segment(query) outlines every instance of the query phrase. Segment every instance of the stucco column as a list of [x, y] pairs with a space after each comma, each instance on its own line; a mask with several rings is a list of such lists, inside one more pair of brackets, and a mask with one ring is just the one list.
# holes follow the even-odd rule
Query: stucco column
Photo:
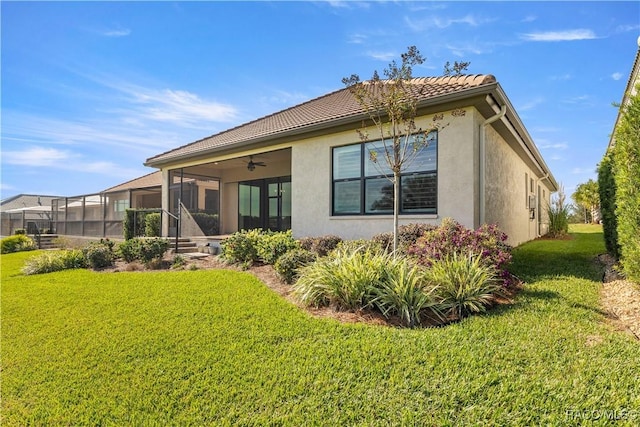
[[169, 226], [172, 219], [166, 212], [170, 212], [170, 171], [167, 169], [162, 169], [161, 172], [162, 177], [161, 198], [161, 205], [163, 210], [162, 219], [162, 226], [161, 235], [164, 237], [169, 237]]

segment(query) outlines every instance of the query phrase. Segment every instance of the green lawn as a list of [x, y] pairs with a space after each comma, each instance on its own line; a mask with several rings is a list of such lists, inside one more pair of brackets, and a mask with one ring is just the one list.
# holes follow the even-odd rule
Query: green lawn
[[615, 425], [636, 425], [640, 420], [640, 343], [608, 326], [598, 306], [600, 270], [591, 263], [594, 255], [604, 251], [601, 229], [590, 226], [575, 227], [572, 241], [533, 241], [515, 250], [513, 271], [528, 283], [515, 303], [443, 328], [414, 330], [347, 324], [311, 317], [285, 301], [247, 273], [226, 271], [141, 272], [101, 273], [72, 271], [25, 277], [18, 272], [25, 258], [34, 253], [3, 255], [2, 260], [2, 425], [393, 425], [577, 425], [581, 416], [595, 419], [595, 425], [608, 424], [607, 416], [622, 418]]

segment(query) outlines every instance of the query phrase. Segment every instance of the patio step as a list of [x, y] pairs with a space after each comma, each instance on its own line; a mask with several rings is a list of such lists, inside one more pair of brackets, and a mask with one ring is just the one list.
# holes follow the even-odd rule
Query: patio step
[[[59, 236], [56, 234], [44, 234], [40, 236], [40, 242], [39, 249], [52, 249], [56, 248], [55, 240]], [[38, 244], [38, 240], [37, 236], [33, 235], [29, 235], [33, 240], [37, 247]]]
[[175, 238], [170, 238], [170, 248], [173, 253], [194, 253], [198, 252], [197, 243], [193, 242], [188, 238], [178, 238], [177, 251], [175, 244]]

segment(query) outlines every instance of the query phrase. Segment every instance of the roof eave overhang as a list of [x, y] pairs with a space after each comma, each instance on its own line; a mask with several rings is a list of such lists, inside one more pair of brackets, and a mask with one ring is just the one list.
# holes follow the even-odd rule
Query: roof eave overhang
[[[317, 133], [327, 129], [357, 127], [369, 116], [362, 112], [291, 129], [266, 135], [262, 135], [229, 145], [214, 147], [194, 153], [187, 153], [159, 160], [149, 159], [143, 165], [158, 168], [162, 168], [190, 160], [207, 157], [216, 154], [240, 151], [250, 146], [255, 147], [268, 144], [274, 140], [280, 142], [285, 139], [294, 139], [301, 136]], [[489, 93], [496, 88], [497, 82], [453, 93], [431, 97], [418, 103], [419, 114], [426, 114], [439, 111], [445, 108], [454, 108], [458, 106], [467, 105], [470, 99]]]

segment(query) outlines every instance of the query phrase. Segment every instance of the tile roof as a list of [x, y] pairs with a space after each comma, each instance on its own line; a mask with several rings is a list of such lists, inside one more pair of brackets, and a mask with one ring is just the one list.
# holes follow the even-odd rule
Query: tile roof
[[9, 197], [0, 201], [0, 211], [4, 212], [9, 210], [28, 207], [45, 206], [50, 206], [52, 200], [62, 196], [41, 195], [19, 194], [12, 197]]
[[154, 187], [161, 187], [162, 183], [162, 178], [161, 171], [156, 171], [149, 174], [145, 175], [115, 186], [107, 189], [102, 192], [106, 193], [110, 193], [119, 191], [123, 191], [131, 189], [140, 189]]
[[[198, 155], [214, 150], [224, 148], [258, 139], [282, 136], [297, 130], [312, 129], [317, 126], [351, 118], [360, 121], [363, 110], [346, 87], [336, 91], [264, 117], [166, 152], [147, 159], [146, 164], [150, 166]], [[494, 75], [463, 75], [461, 76], [433, 77], [414, 78], [411, 83], [422, 89], [422, 101], [427, 101], [440, 96], [453, 94], [482, 86], [497, 83]]]

